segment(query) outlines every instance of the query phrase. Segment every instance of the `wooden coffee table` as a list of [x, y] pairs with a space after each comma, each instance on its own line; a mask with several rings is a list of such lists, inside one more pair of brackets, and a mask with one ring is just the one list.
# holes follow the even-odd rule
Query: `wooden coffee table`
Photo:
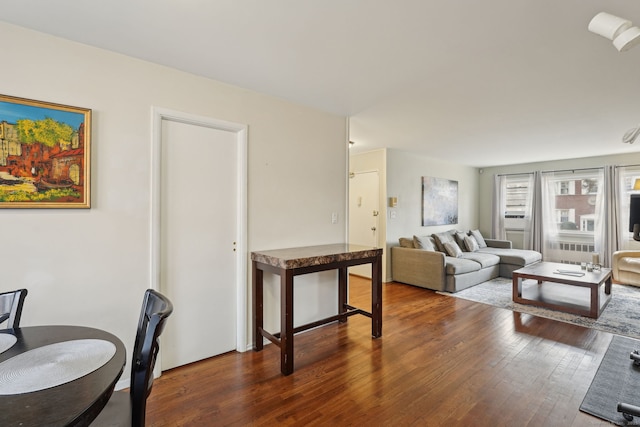
[[[611, 269], [602, 267], [600, 271], [588, 272], [575, 265], [547, 262], [541, 262], [513, 271], [513, 301], [518, 303], [542, 307], [593, 318], [598, 318], [611, 299]], [[523, 283], [525, 279], [534, 279], [537, 283]], [[563, 274], [563, 270], [575, 273], [577, 275]]]

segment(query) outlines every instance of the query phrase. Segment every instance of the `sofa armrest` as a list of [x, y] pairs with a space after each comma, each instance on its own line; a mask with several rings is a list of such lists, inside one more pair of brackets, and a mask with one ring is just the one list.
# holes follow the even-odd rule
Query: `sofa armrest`
[[445, 254], [437, 251], [429, 251], [395, 246], [391, 248], [391, 274], [394, 281], [400, 282], [435, 290], [444, 290], [445, 280]]
[[512, 249], [512, 242], [508, 240], [490, 239], [486, 239], [485, 237], [485, 241], [488, 247], [499, 248], [508, 249]]

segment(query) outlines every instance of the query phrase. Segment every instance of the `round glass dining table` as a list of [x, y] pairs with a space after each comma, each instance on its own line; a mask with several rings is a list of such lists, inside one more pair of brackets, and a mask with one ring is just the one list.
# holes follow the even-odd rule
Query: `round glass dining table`
[[76, 326], [35, 326], [0, 330], [0, 398], [0, 426], [87, 426], [93, 421], [106, 405], [123, 370], [126, 362], [126, 350], [124, 344], [115, 336], [105, 331], [93, 328]]

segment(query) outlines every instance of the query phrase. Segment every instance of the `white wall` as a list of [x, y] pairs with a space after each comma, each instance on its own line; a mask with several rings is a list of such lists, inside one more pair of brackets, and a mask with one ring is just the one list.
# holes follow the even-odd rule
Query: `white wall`
[[[415, 235], [427, 235], [455, 228], [461, 231], [478, 228], [478, 168], [447, 163], [418, 154], [392, 149], [387, 149], [387, 197], [398, 197], [398, 203], [397, 208], [388, 208], [387, 221], [387, 252], [391, 246], [397, 246], [399, 237], [411, 237]], [[458, 224], [452, 225], [422, 227], [422, 180], [423, 176], [434, 177], [458, 181]], [[391, 212], [395, 212], [395, 218], [391, 218]]]
[[[52, 324], [73, 324], [102, 328], [118, 336], [131, 352], [143, 292], [150, 284], [151, 106], [248, 125], [248, 251], [345, 241], [347, 145], [346, 119], [204, 78], [6, 24], [0, 22], [0, 39], [5, 40], [0, 78], [0, 93], [9, 95], [93, 109], [92, 158], [92, 208], [88, 210], [0, 210], [1, 234], [0, 256], [3, 275], [0, 291], [24, 287], [29, 289], [23, 315], [23, 325]], [[332, 274], [318, 274], [301, 280], [297, 290], [296, 322], [337, 312], [336, 292]], [[267, 281], [265, 327], [277, 329], [279, 324], [277, 289], [272, 276]], [[339, 212], [339, 224], [331, 224], [331, 212]]]

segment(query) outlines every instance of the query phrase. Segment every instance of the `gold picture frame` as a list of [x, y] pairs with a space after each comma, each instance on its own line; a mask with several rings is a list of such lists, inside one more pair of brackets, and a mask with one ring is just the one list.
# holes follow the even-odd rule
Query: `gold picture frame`
[[91, 109], [20, 98], [0, 94], [0, 208], [90, 208], [91, 130]]

